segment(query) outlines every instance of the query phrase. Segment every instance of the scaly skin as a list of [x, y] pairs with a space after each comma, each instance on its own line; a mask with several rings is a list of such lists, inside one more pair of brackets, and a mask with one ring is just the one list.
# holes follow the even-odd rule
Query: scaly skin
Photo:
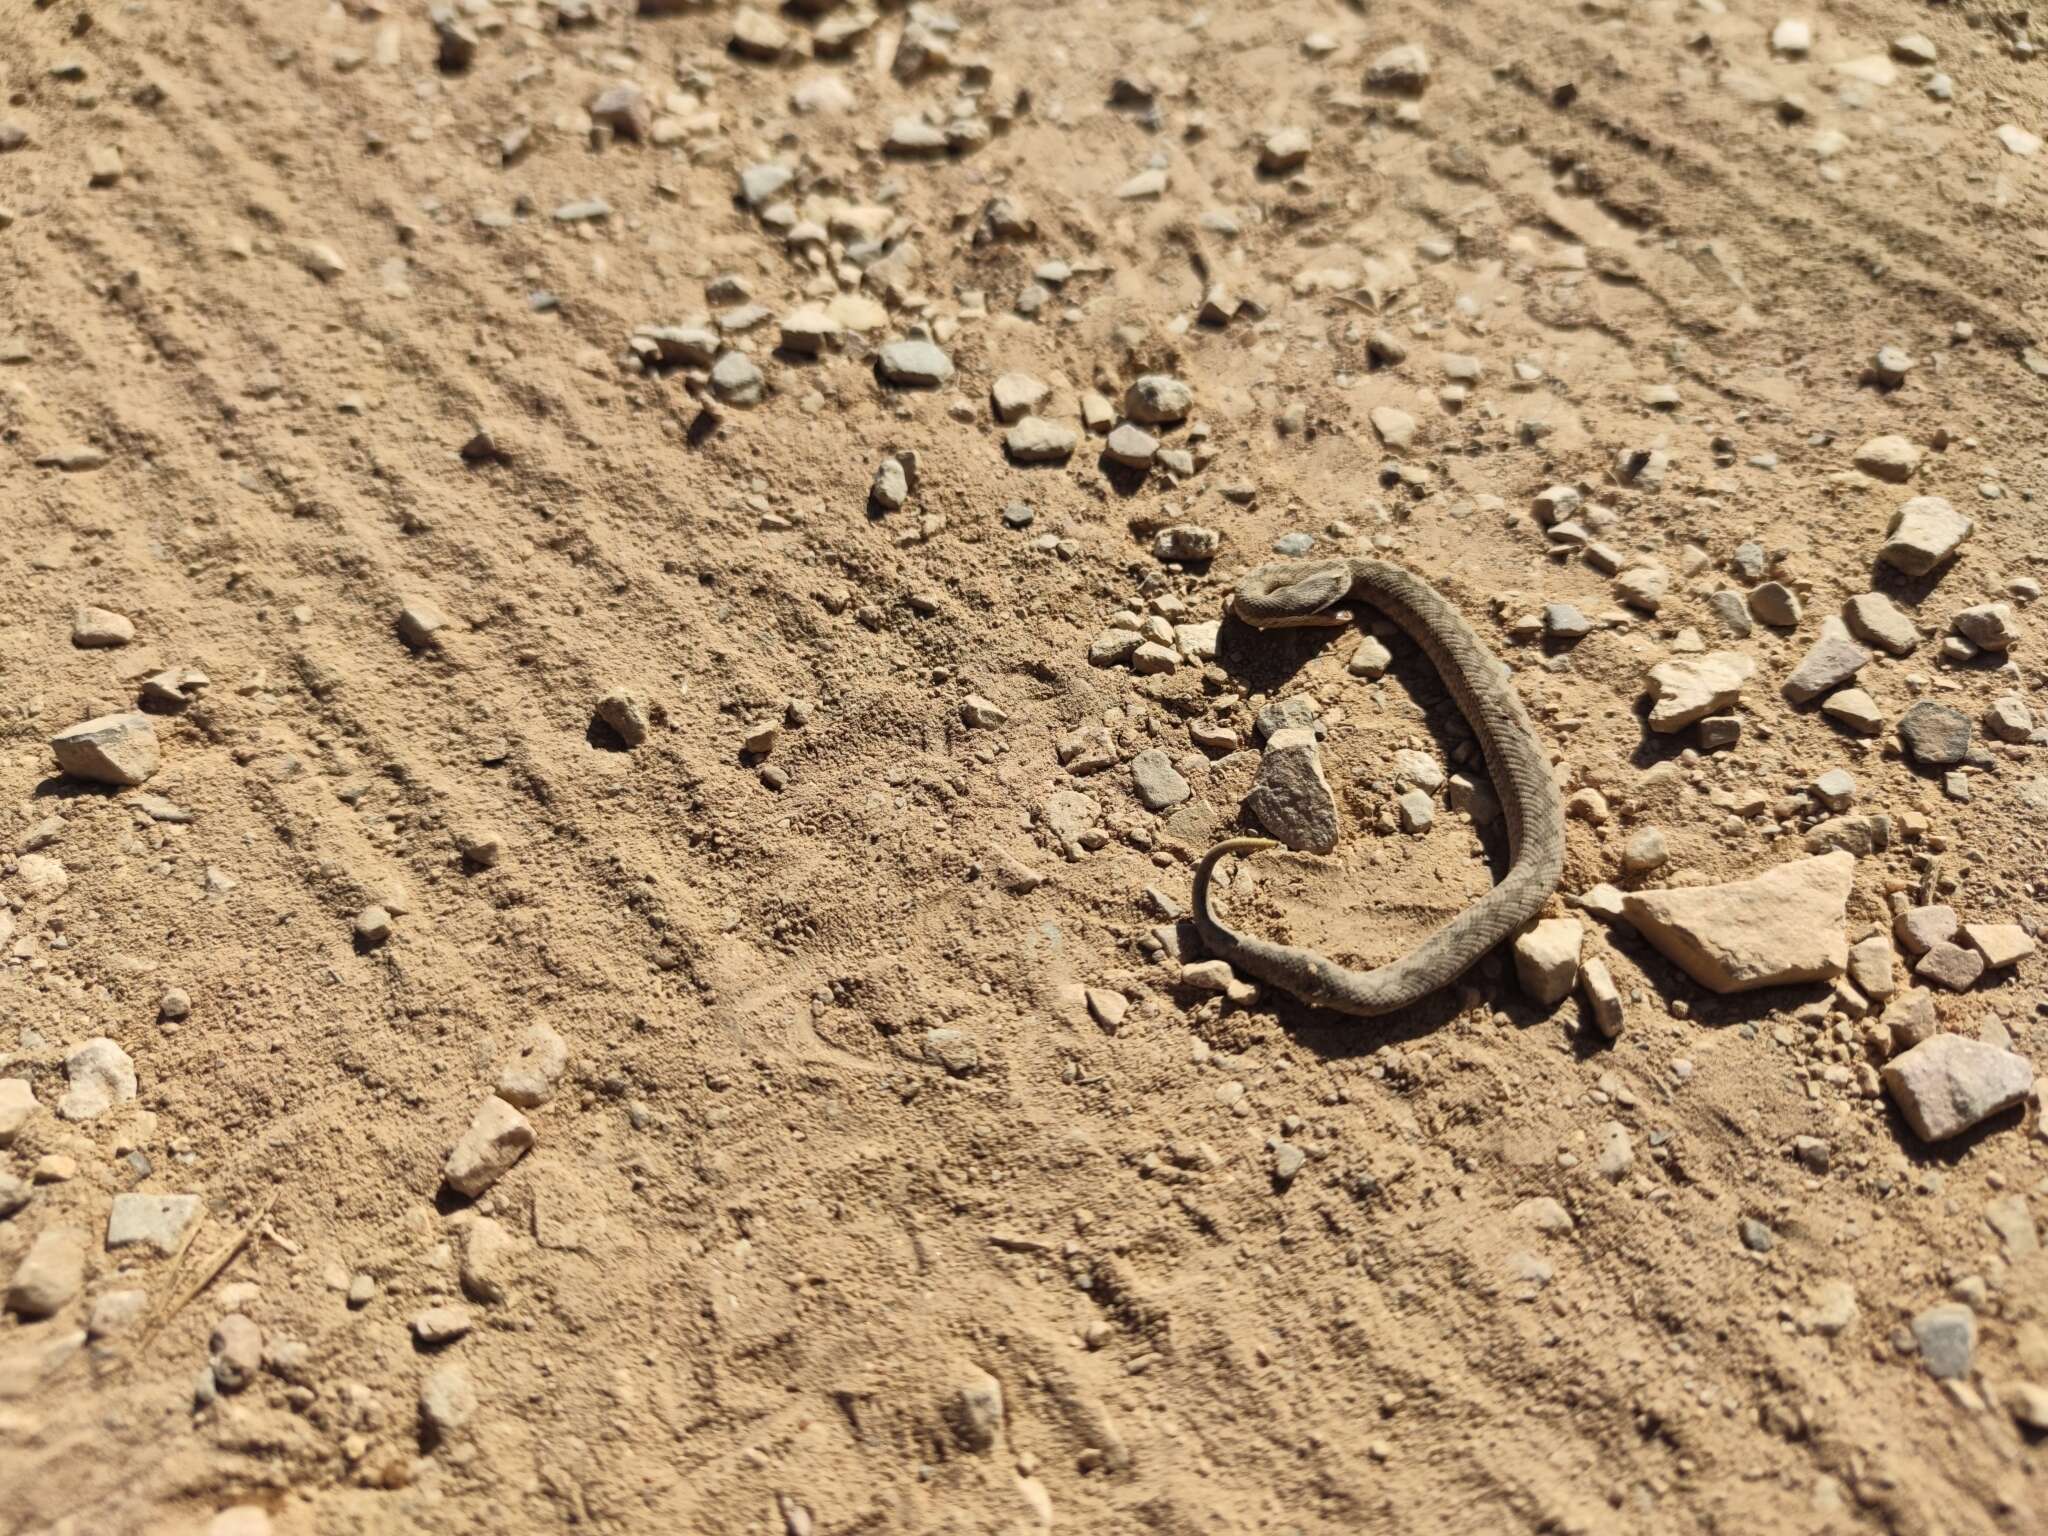
[[1506, 818], [1512, 864], [1507, 876], [1479, 901], [1400, 959], [1365, 973], [1339, 965], [1316, 951], [1239, 934], [1212, 915], [1208, 906], [1212, 873], [1220, 858], [1279, 845], [1263, 838], [1230, 838], [1209, 850], [1196, 867], [1192, 899], [1193, 920], [1211, 954], [1228, 961], [1235, 970], [1292, 993], [1307, 1004], [1366, 1018], [1403, 1008], [1453, 981], [1501, 941], [1518, 932], [1538, 914], [1562, 877], [1563, 805], [1542, 746], [1507, 673], [1453, 607], [1422, 581], [1397, 567], [1364, 558], [1267, 564], [1239, 579], [1231, 603], [1238, 618], [1257, 628], [1348, 625], [1353, 614], [1335, 605], [1354, 598], [1365, 600], [1400, 626], [1430, 657], [1479, 739]]

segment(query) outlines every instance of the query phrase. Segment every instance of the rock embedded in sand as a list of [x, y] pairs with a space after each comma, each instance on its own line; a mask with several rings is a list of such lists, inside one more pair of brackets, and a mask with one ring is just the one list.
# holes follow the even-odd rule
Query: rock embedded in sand
[[444, 1166], [444, 1180], [451, 1190], [471, 1198], [477, 1197], [504, 1175], [535, 1142], [535, 1134], [528, 1120], [501, 1097], [488, 1098], [450, 1152]]
[[1336, 798], [1323, 771], [1313, 729], [1276, 730], [1267, 741], [1254, 784], [1244, 803], [1260, 823], [1290, 850], [1329, 853], [1335, 849], [1340, 828]]
[[160, 765], [159, 747], [151, 718], [137, 711], [98, 717], [70, 727], [51, 738], [50, 745], [60, 770], [74, 778], [126, 787], [141, 785], [156, 773]]
[[1654, 946], [1702, 985], [1722, 994], [1835, 977], [1847, 967], [1847, 945], [1842, 928], [1855, 865], [1853, 854], [1838, 851], [1785, 863], [1747, 880], [1715, 885], [1630, 892], [1623, 896], [1623, 916]]
[[2033, 1085], [2033, 1067], [2024, 1056], [1955, 1034], [1935, 1034], [1892, 1058], [1882, 1069], [1882, 1081], [1913, 1130], [1925, 1141], [1938, 1142], [1961, 1133], [2024, 1100]]

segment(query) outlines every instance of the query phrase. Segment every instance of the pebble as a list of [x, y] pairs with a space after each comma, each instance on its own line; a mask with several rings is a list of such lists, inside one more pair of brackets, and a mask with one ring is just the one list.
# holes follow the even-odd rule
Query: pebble
[[1005, 446], [1010, 458], [1018, 464], [1061, 463], [1071, 457], [1079, 442], [1078, 433], [1070, 427], [1038, 416], [1026, 416], [1009, 429], [1005, 438]]
[[1969, 1306], [1958, 1303], [1942, 1303], [1916, 1314], [1911, 1321], [1911, 1332], [1918, 1349], [1924, 1369], [1936, 1380], [1965, 1380], [1971, 1372], [1977, 1329], [1975, 1317]]
[[257, 1324], [241, 1312], [230, 1312], [216, 1324], [209, 1341], [209, 1361], [215, 1386], [222, 1392], [232, 1394], [240, 1392], [253, 1382], [261, 1367], [263, 1355], [263, 1335]]
[[1392, 664], [1393, 657], [1387, 646], [1375, 637], [1368, 635], [1363, 637], [1347, 662], [1347, 670], [1351, 675], [1372, 679], [1382, 676]]
[[553, 1097], [566, 1070], [569, 1058], [568, 1046], [561, 1035], [547, 1024], [535, 1020], [524, 1028], [500, 1071], [495, 1091], [498, 1097], [519, 1108], [535, 1108], [546, 1103]]
[[1625, 1015], [1622, 996], [1605, 961], [1597, 957], [1584, 959], [1580, 968], [1580, 982], [1595, 1026], [1604, 1037], [1611, 1040], [1619, 1037], [1624, 1027]]
[[467, 1307], [457, 1304], [441, 1304], [423, 1310], [410, 1318], [409, 1327], [414, 1338], [420, 1345], [437, 1346], [452, 1342], [466, 1335], [473, 1326], [472, 1315]]
[[645, 743], [650, 729], [649, 715], [645, 701], [634, 691], [616, 687], [601, 697], [594, 708], [599, 721], [611, 729], [626, 747], [633, 748]]
[[1938, 496], [1915, 496], [1893, 514], [1880, 555], [1885, 562], [1910, 577], [1923, 577], [1951, 558], [1975, 528], [1972, 519], [1956, 511], [1947, 500]]
[[1914, 965], [1914, 974], [1919, 980], [1931, 982], [1956, 992], [1966, 991], [1980, 978], [1985, 969], [1985, 960], [1981, 954], [1945, 940], [1929, 948]]
[[1149, 811], [1160, 812], [1187, 801], [1193, 793], [1188, 781], [1180, 774], [1165, 751], [1154, 748], [1139, 752], [1132, 759], [1130, 768], [1134, 789], [1140, 801]]
[[1124, 413], [1133, 421], [1149, 425], [1173, 424], [1183, 420], [1192, 409], [1193, 399], [1191, 388], [1179, 379], [1164, 374], [1147, 374], [1137, 378], [1125, 392]]
[[423, 1439], [430, 1446], [452, 1440], [471, 1422], [479, 1405], [478, 1395], [466, 1367], [459, 1362], [449, 1362], [438, 1365], [425, 1376], [419, 1389], [418, 1404]]
[[1004, 1397], [1000, 1383], [985, 1371], [975, 1369], [970, 1371], [954, 1391], [947, 1405], [947, 1417], [960, 1444], [970, 1452], [985, 1452], [993, 1448], [1002, 1432], [1005, 1412]]
[[1630, 874], [1646, 873], [1663, 866], [1670, 858], [1665, 834], [1656, 827], [1645, 827], [1634, 833], [1624, 847], [1621, 867]]
[[1938, 55], [1934, 44], [1922, 35], [1914, 33], [1900, 36], [1891, 42], [1890, 51], [1893, 57], [1904, 63], [1919, 66], [1933, 66], [1937, 61]]
[[5, 1298], [5, 1309], [29, 1320], [52, 1316], [77, 1297], [83, 1288], [86, 1247], [85, 1234], [77, 1229], [62, 1226], [45, 1229], [32, 1240], [10, 1279]]
[[1292, 850], [1322, 853], [1334, 851], [1340, 830], [1336, 799], [1321, 766], [1314, 730], [1290, 728], [1273, 732], [1262, 755], [1253, 788], [1246, 798], [1246, 806], [1268, 832]]
[[1738, 1223], [1740, 1239], [1744, 1248], [1756, 1253], [1769, 1253], [1774, 1245], [1774, 1235], [1766, 1224], [1754, 1218], [1744, 1217]]
[[1541, 920], [1516, 938], [1513, 950], [1518, 982], [1525, 993], [1542, 1006], [1553, 1007], [1569, 996], [1578, 982], [1584, 930], [1578, 919], [1567, 917]]
[[1397, 451], [1405, 450], [1413, 443], [1418, 424], [1411, 415], [1394, 407], [1380, 406], [1370, 412], [1370, 422], [1382, 442], [1388, 447]]
[[878, 351], [876, 366], [879, 375], [884, 382], [898, 387], [937, 388], [949, 383], [954, 377], [954, 365], [944, 352], [930, 341], [919, 339], [908, 339], [888, 343]]
[[1592, 624], [1585, 614], [1569, 603], [1553, 602], [1545, 605], [1542, 611], [1541, 620], [1544, 635], [1550, 639], [1563, 642], [1572, 642], [1583, 638], [1591, 632]]
[[1652, 730], [1669, 734], [1733, 706], [1755, 671], [1755, 661], [1738, 653], [1720, 651], [1663, 661], [1649, 669], [1648, 676], [1652, 705], [1647, 721]]
[[1831, 810], [1840, 811], [1846, 810], [1856, 795], [1856, 780], [1844, 769], [1833, 769], [1817, 777], [1811, 786], [1814, 794]]
[[1960, 1035], [1935, 1033], [1891, 1058], [1881, 1070], [1884, 1085], [1917, 1135], [1930, 1143], [1948, 1139], [2021, 1102], [2031, 1089], [2034, 1071], [2025, 1057]]
[[1786, 628], [1795, 627], [1800, 621], [1802, 609], [1798, 596], [1792, 589], [1779, 582], [1771, 581], [1761, 584], [1749, 593], [1747, 603], [1750, 612], [1758, 621], [1775, 627]]
[[2032, 157], [2043, 147], [2042, 137], [2012, 123], [2007, 123], [1999, 126], [1994, 133], [2002, 147], [2015, 156]]
[[1425, 90], [1431, 77], [1431, 62], [1425, 49], [1420, 44], [1407, 43], [1388, 48], [1376, 56], [1368, 67], [1364, 83], [1367, 90], [1419, 97]]
[[1396, 800], [1396, 809], [1401, 827], [1406, 833], [1417, 834], [1425, 832], [1432, 826], [1434, 818], [1434, 805], [1429, 795], [1419, 789], [1412, 789], [1399, 795]]
[[74, 1122], [94, 1119], [116, 1106], [133, 1100], [138, 1090], [133, 1060], [110, 1038], [96, 1037], [81, 1044], [66, 1057], [67, 1090], [58, 1102], [57, 1113], [63, 1118]]
[[1990, 923], [1973, 922], [1963, 925], [1964, 940], [1982, 957], [1985, 967], [1992, 970], [2009, 968], [2035, 951], [2036, 943], [2024, 927], [2014, 923]]
[[394, 625], [402, 641], [412, 650], [421, 651], [438, 648], [441, 643], [439, 636], [450, 624], [446, 616], [431, 600], [414, 597], [402, 602]]
[[1623, 915], [1653, 946], [1703, 986], [1721, 994], [1836, 977], [1847, 968], [1847, 944], [1842, 930], [1856, 862], [1852, 854], [1839, 851], [1782, 863], [1748, 879], [1720, 884], [1635, 891], [1623, 895]]
[[1104, 457], [1113, 463], [1131, 468], [1143, 469], [1151, 466], [1159, 447], [1158, 439], [1134, 424], [1127, 422], [1117, 426], [1109, 435], [1104, 446]]
[[505, 1174], [534, 1143], [536, 1135], [527, 1119], [501, 1097], [488, 1098], [450, 1152], [444, 1166], [444, 1180], [456, 1193], [475, 1199]]
[[74, 725], [51, 738], [50, 745], [60, 771], [74, 778], [120, 786], [138, 786], [157, 773], [160, 763], [159, 744], [150, 717], [138, 712], [105, 715]]
[[1908, 655], [1919, 643], [1919, 632], [1910, 615], [1888, 596], [1877, 593], [1864, 593], [1851, 598], [1843, 608], [1843, 618], [1849, 629], [1857, 638], [1894, 656]]
[[390, 939], [394, 931], [392, 914], [381, 905], [371, 905], [360, 909], [353, 919], [352, 929], [355, 942], [365, 949], [380, 947]]
[[1952, 621], [1953, 629], [1980, 650], [1998, 652], [2006, 651], [2019, 636], [2015, 610], [2010, 603], [1997, 602], [1964, 609], [1956, 613]]
[[1884, 716], [1868, 693], [1859, 688], [1847, 688], [1832, 694], [1825, 699], [1821, 707], [1822, 712], [1858, 734], [1875, 735], [1884, 728]]
[[1994, 699], [1986, 709], [1982, 721], [1987, 734], [2001, 741], [2015, 744], [2029, 742], [2034, 730], [2034, 721], [2024, 701], [2016, 695], [2007, 694]]
[[1851, 681], [1872, 659], [1872, 653], [1851, 638], [1843, 621], [1830, 615], [1823, 623], [1819, 637], [1782, 685], [1781, 692], [1792, 703], [1803, 704], [1834, 691]]
[[734, 350], [723, 353], [710, 369], [710, 383], [713, 394], [722, 402], [740, 406], [751, 406], [760, 403], [765, 394], [765, 379], [760, 369], [746, 353]]
[[1794, 57], [1801, 57], [1808, 53], [1812, 45], [1813, 35], [1811, 26], [1807, 21], [1797, 18], [1786, 18], [1779, 21], [1774, 28], [1769, 42], [1773, 52]]
[[133, 641], [135, 630], [132, 621], [121, 614], [99, 607], [80, 605], [74, 612], [71, 636], [72, 645], [81, 648], [117, 648]]
[[1883, 934], [1873, 934], [1850, 947], [1847, 974], [1852, 984], [1871, 1001], [1881, 1003], [1890, 998], [1897, 989], [1894, 952]]
[[1908, 708], [1898, 722], [1898, 734], [1907, 755], [1915, 762], [1927, 767], [1950, 768], [1963, 762], [1968, 752], [1971, 730], [1969, 717], [1949, 706], [1923, 699]]
[[1270, 175], [1284, 174], [1297, 169], [1307, 162], [1312, 148], [1312, 137], [1307, 131], [1299, 128], [1285, 128], [1268, 135], [1261, 146], [1259, 168], [1261, 172]]
[[164, 1257], [175, 1256], [182, 1248], [187, 1236], [203, 1212], [203, 1201], [198, 1195], [164, 1195], [129, 1192], [113, 1197], [104, 1243], [109, 1252], [132, 1246], [148, 1246]]
[[1871, 439], [1858, 448], [1853, 459], [1856, 468], [1876, 479], [1901, 485], [1909, 480], [1920, 462], [1923, 453], [1911, 440], [1899, 435], [1885, 435]]
[[1633, 1147], [1626, 1128], [1618, 1122], [1608, 1121], [1599, 1131], [1599, 1149], [1595, 1163], [1596, 1171], [1610, 1182], [1618, 1182], [1628, 1174], [1634, 1163]]

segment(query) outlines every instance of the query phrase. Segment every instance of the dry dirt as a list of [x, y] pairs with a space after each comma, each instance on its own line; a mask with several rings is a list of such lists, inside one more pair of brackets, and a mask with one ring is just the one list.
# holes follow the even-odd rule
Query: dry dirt
[[[1320, 700], [1347, 830], [1334, 859], [1261, 857], [1228, 898], [1248, 925], [1386, 960], [1481, 890], [1501, 852], [1444, 809], [1424, 837], [1376, 832], [1396, 748], [1456, 752], [1455, 711], [1408, 646], [1382, 683], [1347, 674], [1353, 639], [1225, 631], [1217, 661], [1144, 677], [1086, 656], [1112, 612], [1175, 596], [1200, 621], [1283, 533], [1397, 560], [1435, 582], [1507, 658], [1569, 789], [1600, 788], [1610, 819], [1572, 821], [1561, 897], [1616, 879], [1631, 834], [1663, 828], [1674, 880], [1738, 878], [1790, 856], [1803, 822], [1730, 811], [1848, 767], [1862, 806], [1928, 824], [1857, 864], [1852, 938], [1929, 871], [1964, 916], [2039, 923], [2048, 799], [2038, 748], [1994, 746], [1967, 800], [1777, 692], [1826, 614], [1868, 587], [1889, 512], [1913, 491], [1945, 494], [1979, 523], [1954, 565], [1898, 594], [1931, 638], [1862, 675], [1881, 707], [2043, 696], [2038, 617], [2003, 671], [1936, 664], [1949, 615], [2048, 565], [2041, 513], [2042, 166], [1995, 131], [2044, 128], [2040, 70], [2009, 18], [1894, 0], [1815, 6], [1809, 56], [1774, 55], [1759, 3], [963, 3], [924, 73], [893, 69], [908, 13], [885, 10], [842, 58], [813, 60], [803, 13], [779, 61], [734, 54], [729, 7], [638, 17], [616, 0], [466, 8], [475, 60], [443, 73], [425, 3], [1, 0], [0, 207], [0, 896], [1, 1068], [40, 1102], [0, 1169], [61, 1173], [0, 1226], [0, 1275], [52, 1228], [88, 1234], [84, 1290], [50, 1319], [0, 1321], [0, 1526], [10, 1532], [200, 1532], [228, 1505], [260, 1505], [280, 1536], [371, 1531], [2018, 1531], [2043, 1529], [2040, 1449], [2006, 1409], [2013, 1383], [2048, 1385], [2048, 1263], [1986, 1205], [2043, 1197], [2037, 1104], [1932, 1150], [1856, 1078], [1864, 1041], [1817, 986], [1713, 998], [1623, 930], [1588, 924], [1629, 1000], [1619, 1041], [1524, 997], [1502, 955], [1409, 1014], [1362, 1022], [1193, 990], [1151, 940], [1202, 847], [1236, 821], [1254, 761], [1190, 742], [1290, 693]], [[1040, 414], [1079, 430], [1081, 395], [1167, 370], [1193, 388], [1197, 473], [1111, 477], [1090, 435], [1066, 466], [1011, 465], [987, 397], [1012, 369], [1052, 385]], [[812, 362], [773, 352], [776, 321], [733, 337], [766, 375], [762, 403], [702, 411], [703, 374], [641, 371], [632, 332], [702, 318], [728, 272], [773, 316], [856, 291], [888, 319]], [[463, 1300], [457, 1261], [479, 1212], [441, 1188], [442, 1160], [536, 1020], [572, 1052], [531, 1151], [476, 1204], [509, 1234], [500, 1301]], [[154, 717], [173, 822], [56, 773], [47, 739], [181, 664], [211, 679], [194, 704]], [[1757, 660], [1739, 746], [1701, 755], [1643, 728], [1643, 675], [1691, 630]], [[1550, 557], [1531, 498], [1562, 480], [1614, 511], [1603, 538], [1675, 574], [1660, 614], [1629, 612], [1586, 559]], [[777, 161], [796, 217], [876, 205], [888, 255], [786, 241], [736, 197], [743, 168]], [[1726, 637], [1706, 603], [1749, 538], [1807, 598], [1799, 630]], [[1945, 1028], [2042, 1043], [2040, 958], [1940, 1005]], [[177, 1259], [103, 1247], [116, 1193], [200, 1194], [207, 1215]], [[69, 1049], [102, 1034], [133, 1056], [140, 1096], [91, 1121], [58, 1118]], [[1900, 1327], [1956, 1289], [1977, 1308], [1973, 1374], [1935, 1382]], [[263, 1331], [272, 1365], [231, 1396], [210, 1390], [209, 1337], [232, 1303]], [[884, 388], [871, 350], [924, 323], [959, 370], [943, 390]], [[957, 110], [990, 132], [931, 161], [882, 153], [897, 117]], [[1145, 811], [1122, 762], [1158, 745], [1191, 780], [1190, 808]], [[594, 139], [584, 109], [621, 79], [649, 93], [648, 139]], [[1594, 616], [1593, 635], [1548, 657], [1508, 627], [1553, 600]], [[1102, 845], [1067, 859], [1040, 817], [1063, 789], [1100, 807]], [[1367, 63], [1405, 41], [1434, 61], [1419, 100], [1367, 93]], [[423, 1435], [421, 1382], [453, 1363], [475, 1390], [468, 1423]], [[1888, 432], [1927, 450], [1910, 488], [1856, 474], [1851, 453]], [[1181, 521], [1222, 531], [1212, 567], [1161, 563], [1151, 535]], [[629, 751], [592, 713], [620, 686], [648, 701], [653, 729]], [[1072, 778], [1054, 743], [1106, 725], [1120, 763]], [[83, 1342], [95, 1300], [142, 1290], [151, 1320]], [[124, 648], [72, 644], [81, 602], [133, 620]], [[877, 464], [917, 454], [909, 506], [869, 509]], [[451, 1302], [471, 1308], [467, 1336], [423, 1349], [409, 1320]], [[1872, 65], [1907, 32], [1931, 41], [1952, 102], [1913, 64]], [[1259, 173], [1267, 132], [1313, 133], [1298, 171]], [[1439, 400], [1445, 352], [1484, 365], [1461, 409]], [[416, 598], [450, 619], [425, 651], [394, 627]], [[1667, 451], [1661, 487], [1616, 478], [1618, 453]], [[1896, 391], [1863, 378], [1882, 344], [1918, 360]], [[1420, 423], [1397, 456], [1367, 422], [1385, 404]], [[1595, 1169], [1611, 1121], [1634, 1146], [1618, 1180]], [[959, 1395], [991, 1377], [1003, 1415], [977, 1425]], [[1071, 269], [1027, 318], [1019, 296], [1055, 258]], [[1857, 1307], [1839, 1333], [1811, 1323], [1845, 1282]], [[1245, 307], [1203, 324], [1204, 272]], [[983, 239], [997, 197], [1035, 227]], [[393, 914], [387, 943], [356, 941], [368, 905]], [[457, 845], [488, 831], [504, 855], [481, 869]], [[764, 761], [741, 747], [771, 719], [789, 720]], [[1793, 1159], [1796, 1135], [1828, 1144], [1824, 1175]], [[1079, 997], [1129, 999], [1112, 1032]], [[1275, 1142], [1309, 1154], [1281, 1188]], [[464, 460], [480, 423], [505, 457]], [[1157, 164], [1163, 196], [1118, 196]], [[99, 468], [38, 463], [85, 444]]]

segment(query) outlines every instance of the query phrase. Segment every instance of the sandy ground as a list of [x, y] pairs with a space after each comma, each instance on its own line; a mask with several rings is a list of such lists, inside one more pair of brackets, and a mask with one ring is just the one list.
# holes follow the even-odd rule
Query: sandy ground
[[[1599, 789], [1607, 819], [1573, 818], [1558, 914], [1658, 827], [1673, 883], [1743, 878], [1794, 854], [1809, 817], [1770, 809], [1832, 767], [1916, 835], [1858, 861], [1849, 936], [1887, 925], [1886, 895], [1929, 881], [1969, 919], [2042, 921], [2048, 796], [2040, 747], [1992, 745], [1961, 801], [1899, 754], [1777, 694], [1825, 616], [1868, 587], [1889, 514], [1910, 493], [1948, 496], [1978, 531], [1938, 580], [1892, 586], [1928, 637], [1860, 678], [1890, 721], [1915, 699], [2044, 701], [2038, 617], [2000, 669], [1937, 662], [1951, 612], [2042, 576], [2042, 168], [1996, 130], [2044, 131], [2039, 65], [1987, 14], [1887, 0], [1813, 8], [1808, 52], [1772, 51], [1780, 11], [1722, 4], [969, 4], [950, 13], [633, 14], [615, 0], [462, 8], [475, 56], [444, 71], [424, 3], [0, 0], [0, 924], [0, 1068], [37, 1102], [0, 1160], [33, 1193], [0, 1228], [0, 1275], [50, 1231], [84, 1234], [83, 1285], [50, 1317], [0, 1321], [0, 1529], [76, 1533], [238, 1531], [1893, 1531], [2042, 1530], [2041, 1453], [2010, 1403], [2048, 1380], [2048, 1275], [2027, 1211], [2044, 1177], [2036, 1103], [1930, 1149], [1872, 1087], [1869, 1035], [1816, 985], [1714, 997], [1628, 932], [1588, 922], [1627, 1002], [1619, 1040], [1524, 995], [1503, 955], [1407, 1013], [1350, 1022], [1267, 991], [1245, 1006], [1187, 985], [1153, 932], [1187, 902], [1190, 860], [1237, 819], [1257, 755], [1195, 745], [1287, 695], [1318, 700], [1346, 832], [1335, 857], [1255, 860], [1227, 898], [1246, 923], [1367, 962], [1390, 959], [1483, 890], [1501, 851], [1443, 805], [1424, 836], [1378, 832], [1398, 748], [1456, 757], [1455, 710], [1411, 647], [1380, 683], [1347, 672], [1354, 637], [1224, 635], [1218, 658], [1153, 676], [1088, 664], [1089, 643], [1119, 609], [1220, 619], [1229, 583], [1290, 532], [1421, 572], [1509, 659], [1567, 790]], [[535, 1023], [570, 1053], [527, 1155], [472, 1204], [442, 1188], [443, 1160]], [[1644, 729], [1645, 669], [1700, 640], [1756, 660], [1737, 747], [1708, 755]], [[209, 681], [152, 717], [162, 765], [140, 792], [59, 776], [47, 740], [182, 665]], [[1191, 424], [1159, 431], [1192, 473], [1109, 474], [1081, 409], [1153, 370], [1187, 381]], [[1629, 610], [1586, 558], [1551, 556], [1531, 499], [1563, 481], [1612, 512], [1600, 537], [1673, 572], [1661, 612]], [[748, 305], [726, 339], [757, 364], [766, 398], [711, 406], [703, 369], [642, 369], [628, 338]], [[1805, 602], [1798, 628], [1725, 635], [1707, 601], [1749, 539]], [[2038, 956], [1938, 1005], [1944, 1029], [2041, 1045]], [[988, 393], [1013, 370], [1051, 386], [1037, 413], [1080, 437], [1067, 464], [1012, 464]], [[202, 1196], [175, 1256], [104, 1245], [117, 1194]], [[67, 1120], [68, 1054], [100, 1036], [133, 1059], [135, 1099]], [[1906, 1325], [1956, 1295], [1975, 1313], [1969, 1371], [1935, 1381]], [[873, 349], [923, 327], [957, 369], [942, 389], [885, 388]], [[846, 332], [811, 361], [775, 350], [780, 319], [854, 295]], [[1193, 793], [1163, 815], [1138, 803], [1126, 762], [1163, 748]], [[1419, 97], [1368, 93], [1367, 64], [1405, 42], [1432, 60]], [[1548, 601], [1577, 604], [1594, 633], [1548, 653], [1514, 628]], [[1922, 449], [1911, 486], [1856, 472], [1858, 445], [1892, 433]], [[1153, 534], [1189, 522], [1223, 534], [1213, 565], [1158, 560]], [[594, 712], [614, 688], [644, 700], [648, 736], [631, 750]], [[876, 466], [911, 451], [917, 482], [901, 511], [870, 506]], [[73, 643], [81, 603], [132, 621], [124, 646]], [[1099, 726], [1117, 761], [1080, 777], [1056, 743]], [[941, 152], [886, 154], [892, 123], [925, 112]], [[1269, 133], [1306, 130], [1305, 163], [1261, 173]], [[1079, 793], [1099, 819], [1085, 849], [1050, 829]], [[644, 93], [607, 134], [587, 110], [621, 81]], [[787, 168], [772, 208], [740, 201], [743, 170]], [[1897, 390], [1864, 377], [1884, 344], [1916, 360]], [[453, 1305], [468, 1332], [427, 1346], [413, 1320]], [[1628, 450], [1668, 454], [1661, 485], [1617, 476]], [[1462, 402], [1443, 399], [1445, 353], [1482, 365]], [[422, 647], [398, 633], [406, 603], [447, 621]], [[1376, 406], [1414, 419], [1400, 452], [1375, 437]], [[728, 46], [781, 29], [779, 58]], [[1937, 63], [1888, 56], [1917, 32]]]

